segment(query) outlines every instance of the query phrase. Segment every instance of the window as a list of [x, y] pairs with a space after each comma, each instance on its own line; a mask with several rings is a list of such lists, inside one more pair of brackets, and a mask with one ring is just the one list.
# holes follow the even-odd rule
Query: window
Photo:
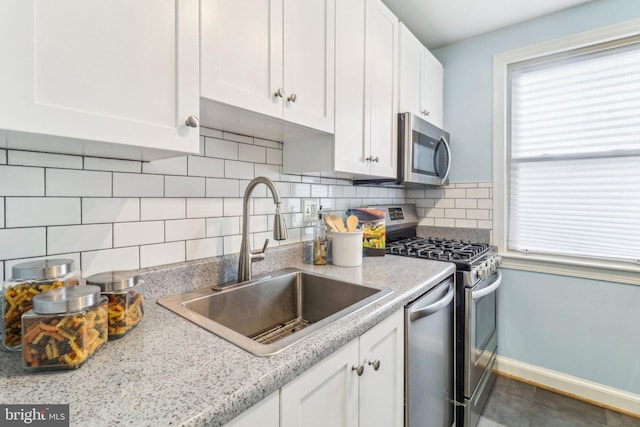
[[[496, 226], [502, 228], [496, 235], [501, 251], [514, 259], [544, 261], [613, 269], [638, 273], [640, 260], [640, 36], [627, 34], [598, 43], [595, 31], [592, 42], [586, 44], [576, 37], [498, 56], [493, 60], [496, 67], [495, 84], [505, 92], [496, 91], [503, 103], [497, 102], [493, 113], [502, 115], [503, 120], [495, 121], [500, 127], [494, 138], [494, 178], [499, 184]], [[534, 270], [549, 271], [539, 265]]]

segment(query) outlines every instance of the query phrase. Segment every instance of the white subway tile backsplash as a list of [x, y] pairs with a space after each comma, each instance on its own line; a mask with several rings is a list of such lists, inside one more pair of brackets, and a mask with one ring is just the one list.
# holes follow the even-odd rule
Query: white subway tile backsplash
[[224, 250], [223, 239], [219, 237], [214, 238], [209, 238], [186, 241], [186, 260], [192, 260], [220, 256], [224, 254]]
[[25, 151], [8, 150], [8, 164], [15, 165], [48, 167], [74, 169], [82, 169], [83, 165], [83, 158], [79, 156], [46, 153]]
[[113, 224], [113, 231], [114, 235], [113, 242], [113, 247], [135, 246], [148, 244], [161, 243], [165, 241], [164, 227], [165, 227], [164, 221], [146, 221], [142, 222], [126, 222]]
[[266, 152], [266, 162], [269, 164], [278, 165], [282, 165], [283, 163], [283, 154], [281, 149], [276, 149], [268, 148]]
[[202, 137], [221, 138], [223, 137], [223, 133], [222, 131], [204, 127], [200, 126], [200, 134]]
[[230, 141], [234, 141], [247, 144], [253, 144], [253, 137], [243, 135], [235, 134], [227, 132], [223, 132], [223, 139], [226, 140]]
[[444, 218], [445, 216], [445, 209], [434, 208], [432, 209], [427, 209], [427, 214], [426, 216], [430, 218]]
[[142, 169], [143, 173], [153, 174], [176, 175], [187, 175], [187, 156], [182, 156], [180, 157], [176, 157], [165, 159], [154, 160], [149, 162], [144, 162], [142, 165]]
[[444, 190], [444, 197], [448, 199], [464, 198], [468, 197], [466, 195], [466, 189], [448, 188]]
[[485, 209], [492, 210], [493, 208], [493, 200], [491, 199], [477, 199], [477, 208], [480, 209]]
[[410, 189], [406, 191], [406, 197], [409, 198], [413, 198], [415, 199], [420, 198], [424, 198], [425, 196], [425, 190], [423, 189]]
[[[4, 216], [5, 208], [5, 199], [2, 197], [0, 197], [0, 228], [4, 228], [5, 226], [5, 220]], [[2, 264], [0, 261], [0, 265]], [[0, 278], [2, 277], [0, 274]]]
[[423, 208], [431, 208], [435, 207], [435, 200], [433, 199], [416, 199], [415, 203], [416, 207]]
[[478, 203], [477, 199], [454, 199], [455, 201], [455, 208], [466, 209], [473, 209], [477, 208]]
[[477, 188], [477, 183], [456, 183], [455, 186], [455, 188]]
[[164, 197], [164, 175], [120, 173], [113, 173], [113, 197]]
[[33, 197], [26, 198], [22, 197], [16, 198], [10, 197], [5, 199], [6, 207], [6, 227], [22, 227], [52, 225], [80, 224], [81, 220], [81, 207], [80, 198]]
[[206, 180], [202, 177], [197, 177], [165, 176], [165, 197], [204, 197], [206, 193], [205, 188]]
[[355, 187], [356, 193], [355, 197], [358, 198], [365, 198], [369, 197], [369, 191], [368, 187], [360, 186], [359, 187]]
[[195, 218], [218, 217], [223, 215], [223, 198], [188, 198], [186, 201], [186, 213], [187, 218]]
[[205, 155], [208, 157], [218, 158], [221, 159], [238, 160], [239, 156], [239, 144], [238, 142], [212, 138], [205, 138]]
[[315, 185], [311, 185], [311, 197], [327, 197], [328, 195], [327, 185], [319, 185], [313, 184]]
[[456, 219], [455, 222], [455, 227], [462, 228], [477, 228], [477, 222], [476, 220], [464, 219]]
[[490, 211], [488, 210], [476, 209], [470, 209], [468, 210], [467, 211], [467, 218], [470, 219], [486, 220], [490, 219]]
[[239, 160], [241, 161], [255, 163], [266, 163], [266, 148], [258, 146], [246, 144], [239, 144]]
[[44, 169], [35, 167], [5, 166], [0, 166], [0, 196], [45, 196], [45, 178]]
[[79, 252], [111, 248], [113, 241], [112, 224], [93, 224], [89, 225], [78, 225], [47, 227], [47, 254], [57, 254], [67, 252]]
[[[0, 165], [8, 163], [7, 162], [7, 150], [3, 149], [0, 149]], [[1, 266], [1, 262], [0, 264]]]
[[99, 273], [120, 270], [136, 270], [140, 268], [139, 252], [139, 248], [137, 247], [131, 247], [93, 251], [83, 252], [81, 265], [83, 277], [87, 277]]
[[176, 263], [186, 261], [185, 244], [184, 240], [179, 242], [165, 243], [161, 244], [140, 246], [140, 268], [145, 268], [159, 265]]
[[477, 221], [478, 225], [478, 228], [483, 229], [492, 229], [493, 227], [493, 222], [491, 221], [483, 220], [479, 220]]
[[233, 235], [229, 236], [224, 236], [223, 240], [224, 255], [232, 254], [240, 252], [241, 243], [242, 239], [240, 235]]
[[228, 235], [240, 234], [240, 227], [241, 217], [222, 217], [218, 218], [206, 218], [206, 237], [218, 237]]
[[455, 207], [455, 199], [437, 199], [439, 200], [435, 200], [435, 207], [441, 209], [450, 209]]
[[121, 160], [101, 158], [87, 157], [84, 160], [84, 170], [94, 170], [118, 172], [141, 173], [142, 169], [142, 162], [138, 161]]
[[223, 216], [241, 216], [243, 213], [243, 198], [225, 198], [223, 202]]
[[250, 233], [254, 233], [263, 232], [267, 231], [269, 229], [268, 224], [268, 215], [252, 215], [250, 218]]
[[[281, 213], [285, 213], [302, 212], [301, 205], [301, 200], [298, 198], [282, 198], [281, 207]], [[268, 213], [266, 207], [263, 213]], [[275, 213], [275, 208], [273, 212]], [[259, 213], [261, 212], [256, 212]]]
[[225, 160], [225, 177], [235, 179], [252, 179], [255, 177], [254, 172], [254, 163], [229, 160]]
[[294, 175], [286, 174], [282, 173], [281, 176], [280, 180], [282, 181], [289, 182], [302, 182], [302, 177], [299, 175]]
[[306, 183], [291, 183], [290, 186], [290, 196], [293, 197], [311, 197], [311, 185]]
[[174, 219], [181, 219], [186, 217], [186, 202], [184, 198], [142, 198], [140, 201], [140, 220], [143, 221], [155, 220]]
[[442, 189], [432, 189], [430, 190], [425, 190], [424, 193], [424, 197], [427, 198], [437, 199], [445, 197], [445, 191]]
[[270, 148], [280, 150], [281, 152], [282, 148], [282, 143], [275, 141], [257, 138], [254, 138], [254, 144], [257, 145]]
[[140, 199], [136, 198], [82, 198], [82, 224], [97, 223], [111, 223], [131, 221], [136, 221], [140, 219]]
[[478, 188], [476, 189], [469, 189], [468, 188], [466, 197], [469, 198], [483, 199], [490, 198], [490, 189], [486, 188]]
[[435, 223], [433, 224], [437, 227], [455, 227], [455, 219], [445, 218], [435, 218]]
[[348, 186], [343, 188], [343, 197], [348, 198], [355, 198], [357, 195], [356, 187], [352, 186]]
[[[259, 184], [253, 188], [251, 195], [252, 198], [260, 198], [271, 197], [271, 194], [267, 192], [267, 188], [264, 184]], [[248, 186], [251, 181], [247, 180], [239, 180], [239, 194], [244, 195]]]
[[112, 176], [111, 172], [76, 170], [54, 169], [46, 169], [46, 195], [49, 197], [63, 196], [76, 197], [110, 197], [112, 194], [111, 180]]
[[188, 161], [188, 176], [213, 177], [224, 178], [224, 161], [225, 160], [198, 156], [189, 156]]
[[255, 177], [261, 176], [265, 176], [275, 181], [280, 181], [280, 166], [271, 164], [255, 164]]
[[171, 220], [165, 221], [165, 238], [166, 242], [175, 241], [197, 239], [206, 237], [206, 223], [204, 218], [197, 219]]
[[237, 197], [241, 195], [239, 192], [239, 181], [235, 179], [226, 179], [210, 178], [206, 178], [206, 197]]
[[28, 228], [0, 229], [0, 259], [4, 260], [8, 259], [32, 257], [42, 256], [46, 254], [46, 227], [38, 227], [36, 228]]

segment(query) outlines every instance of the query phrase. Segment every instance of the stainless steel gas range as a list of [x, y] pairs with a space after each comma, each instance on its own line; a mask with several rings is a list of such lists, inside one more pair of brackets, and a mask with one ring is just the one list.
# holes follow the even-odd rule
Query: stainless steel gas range
[[[456, 267], [453, 302], [453, 327], [451, 367], [450, 391], [431, 390], [425, 385], [432, 381], [432, 372], [421, 372], [413, 368], [408, 357], [405, 378], [407, 382], [405, 402], [419, 402], [420, 417], [415, 415], [416, 408], [405, 408], [405, 426], [451, 427], [455, 418], [455, 425], [459, 427], [476, 427], [496, 377], [493, 371], [497, 349], [497, 290], [502, 280], [499, 268], [501, 261], [494, 247], [487, 243], [469, 242], [436, 238], [422, 238], [416, 236], [418, 219], [414, 205], [385, 205], [375, 207], [386, 211], [387, 236], [386, 255], [408, 256], [455, 263]], [[439, 402], [433, 402], [432, 396], [438, 394], [442, 397]], [[415, 396], [410, 393], [423, 393], [429, 396]], [[409, 342], [406, 347], [408, 354], [412, 351]], [[412, 355], [413, 359], [419, 359], [421, 355]], [[412, 339], [407, 333], [408, 342]]]

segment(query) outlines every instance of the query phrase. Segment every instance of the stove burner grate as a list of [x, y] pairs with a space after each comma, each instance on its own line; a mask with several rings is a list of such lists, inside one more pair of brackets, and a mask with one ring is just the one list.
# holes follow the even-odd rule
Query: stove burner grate
[[405, 238], [392, 242], [387, 242], [386, 253], [395, 255], [410, 256], [435, 260], [447, 261], [470, 262], [490, 249], [490, 244], [465, 242], [454, 240], [446, 240], [427, 238]]

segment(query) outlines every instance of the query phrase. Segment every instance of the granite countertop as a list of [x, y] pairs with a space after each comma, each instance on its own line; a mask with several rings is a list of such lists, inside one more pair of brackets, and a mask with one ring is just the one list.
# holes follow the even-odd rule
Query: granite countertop
[[455, 271], [454, 264], [404, 257], [386, 256], [377, 258], [364, 258], [362, 267], [345, 268], [332, 266], [315, 266], [293, 261], [289, 266], [308, 270], [371, 286], [392, 288], [393, 292], [375, 303], [344, 318], [271, 357], [257, 357], [231, 344], [155, 303], [155, 298], [147, 297], [144, 320], [123, 338], [109, 342], [97, 352], [78, 370], [41, 373], [29, 373], [22, 368], [20, 353], [0, 351], [0, 404], [70, 404], [70, 422], [72, 426], [105, 426], [109, 425], [152, 426], [182, 425], [187, 426], [219, 426], [230, 420], [302, 373], [309, 368], [428, 290]]

